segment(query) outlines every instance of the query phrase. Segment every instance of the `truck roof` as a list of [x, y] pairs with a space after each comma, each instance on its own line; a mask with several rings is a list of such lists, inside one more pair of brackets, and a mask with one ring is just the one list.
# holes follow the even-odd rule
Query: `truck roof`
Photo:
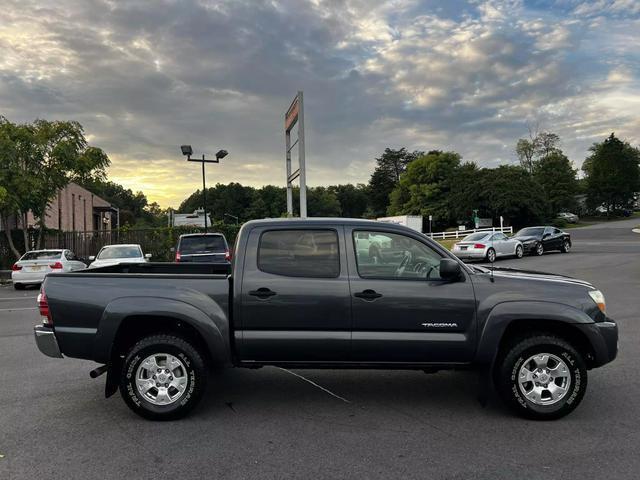
[[344, 225], [353, 225], [363, 227], [393, 229], [416, 232], [416, 231], [402, 225], [377, 221], [373, 220], [353, 218], [327, 217], [314, 217], [310, 218], [269, 218], [249, 221], [245, 225], [249, 226], [268, 225], [276, 225], [281, 226], [294, 225], [298, 226], [305, 225], [317, 225], [321, 224]]

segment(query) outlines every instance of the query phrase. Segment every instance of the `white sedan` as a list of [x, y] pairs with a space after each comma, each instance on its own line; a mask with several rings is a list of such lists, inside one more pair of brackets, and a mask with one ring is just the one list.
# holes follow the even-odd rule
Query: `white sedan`
[[27, 285], [36, 285], [42, 283], [47, 274], [53, 272], [68, 272], [87, 268], [86, 264], [76, 257], [74, 253], [66, 249], [48, 249], [46, 250], [35, 250], [26, 252], [12, 267], [12, 272], [11, 277], [15, 289], [22, 289]]
[[518, 258], [522, 258], [524, 251], [522, 243], [518, 240], [511, 238], [500, 232], [477, 232], [467, 236], [460, 242], [454, 244], [452, 251], [458, 258], [467, 259], [486, 260], [493, 263], [497, 257], [504, 256], [514, 256]]
[[109, 245], [102, 247], [97, 256], [92, 256], [88, 258], [91, 261], [90, 268], [95, 268], [126, 263], [136, 263], [147, 262], [150, 257], [151, 259], [151, 254], [143, 254], [142, 247], [138, 244], [120, 244], [116, 245]]

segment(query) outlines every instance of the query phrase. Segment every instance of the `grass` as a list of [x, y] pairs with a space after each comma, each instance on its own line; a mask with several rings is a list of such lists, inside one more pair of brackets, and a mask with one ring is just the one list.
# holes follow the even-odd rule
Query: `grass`
[[460, 238], [458, 239], [453, 238], [455, 239], [443, 239], [435, 240], [450, 251], [451, 249], [455, 243], [461, 240]]

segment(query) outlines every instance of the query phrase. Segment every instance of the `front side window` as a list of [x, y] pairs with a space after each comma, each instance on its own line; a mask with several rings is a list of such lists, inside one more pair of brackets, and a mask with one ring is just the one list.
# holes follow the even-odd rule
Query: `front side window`
[[260, 239], [258, 251], [258, 268], [263, 272], [292, 277], [330, 278], [338, 277], [340, 273], [339, 248], [337, 232], [333, 230], [272, 230], [263, 232]]
[[[425, 244], [413, 238], [400, 234], [370, 231], [366, 232], [354, 232], [354, 247], [356, 251], [356, 258], [358, 273], [362, 278], [381, 279], [417, 279], [440, 280], [439, 269], [441, 255]], [[367, 234], [369, 242], [363, 242], [359, 236], [363, 233]]]

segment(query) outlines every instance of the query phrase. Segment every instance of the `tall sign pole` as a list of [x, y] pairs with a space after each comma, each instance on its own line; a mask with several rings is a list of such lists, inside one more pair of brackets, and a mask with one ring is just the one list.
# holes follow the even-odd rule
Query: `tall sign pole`
[[[287, 213], [289, 217], [293, 216], [293, 180], [299, 177], [300, 193], [300, 216], [303, 218], [307, 216], [306, 181], [305, 154], [304, 119], [303, 96], [303, 92], [299, 91], [290, 106], [285, 115], [285, 134], [286, 154], [287, 196]], [[292, 172], [291, 153], [292, 149], [298, 144], [298, 153], [299, 167]], [[298, 139], [291, 145], [291, 131], [296, 124], [298, 125]]]

